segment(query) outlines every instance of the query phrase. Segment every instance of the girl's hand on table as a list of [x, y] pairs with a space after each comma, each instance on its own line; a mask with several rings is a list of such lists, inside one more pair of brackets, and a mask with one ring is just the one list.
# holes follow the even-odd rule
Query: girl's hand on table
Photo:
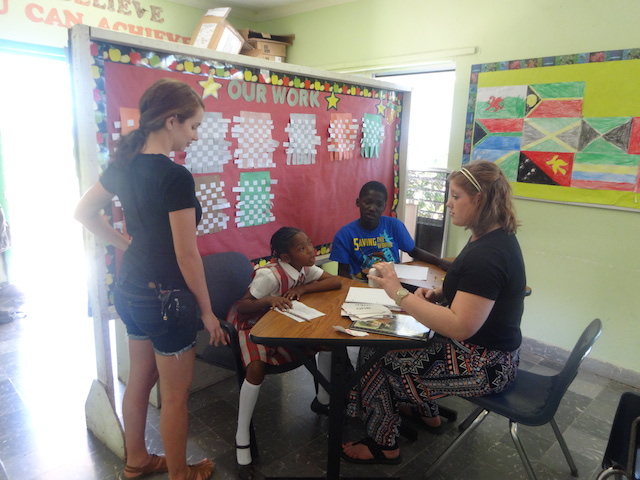
[[273, 309], [287, 310], [291, 308], [292, 307], [292, 303], [290, 299], [283, 297], [270, 297], [270, 302], [272, 310]]

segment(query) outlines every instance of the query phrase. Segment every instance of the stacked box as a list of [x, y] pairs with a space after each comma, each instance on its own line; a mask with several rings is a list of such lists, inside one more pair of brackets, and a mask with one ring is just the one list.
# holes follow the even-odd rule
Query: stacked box
[[190, 41], [190, 45], [202, 48], [206, 48], [227, 53], [238, 54], [241, 50], [245, 39], [225, 20], [231, 9], [229, 8], [215, 8], [207, 11], [198, 24]]
[[296, 35], [273, 35], [248, 29], [240, 29], [239, 32], [245, 42], [240, 54], [278, 62], [286, 62], [287, 46], [292, 45]]

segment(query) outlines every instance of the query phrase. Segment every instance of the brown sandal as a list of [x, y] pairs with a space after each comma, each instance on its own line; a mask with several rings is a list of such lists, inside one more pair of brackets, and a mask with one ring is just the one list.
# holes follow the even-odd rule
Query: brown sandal
[[215, 463], [208, 459], [204, 459], [196, 464], [188, 466], [189, 471], [185, 480], [206, 480], [210, 478], [215, 468]]
[[120, 477], [121, 480], [137, 480], [152, 474], [160, 473], [164, 473], [168, 471], [165, 457], [152, 454], [151, 453], [149, 462], [145, 465], [141, 467], [133, 467], [126, 464], [124, 470]]

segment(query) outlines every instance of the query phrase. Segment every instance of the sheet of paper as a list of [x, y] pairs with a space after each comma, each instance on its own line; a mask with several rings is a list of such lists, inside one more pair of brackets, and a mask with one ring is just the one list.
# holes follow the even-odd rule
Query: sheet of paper
[[342, 306], [343, 314], [353, 319], [354, 317], [359, 319], [372, 318], [391, 318], [392, 314], [391, 310], [387, 307], [379, 304], [365, 303], [359, 303], [345, 302]]
[[352, 303], [367, 303], [384, 305], [393, 309], [397, 309], [397, 307], [394, 300], [390, 298], [382, 288], [351, 287], [350, 288], [345, 301], [345, 302]]
[[292, 300], [292, 308], [287, 310], [283, 310], [277, 309], [277, 311], [299, 322], [310, 321], [315, 318], [325, 315], [325, 314], [319, 311], [308, 306], [297, 300]]
[[429, 271], [428, 267], [413, 265], [395, 264], [394, 266], [397, 276], [401, 279], [427, 280]]
[[340, 326], [333, 326], [333, 328], [337, 331], [338, 331], [357, 337], [367, 336], [369, 334], [366, 332], [360, 331], [356, 331]]

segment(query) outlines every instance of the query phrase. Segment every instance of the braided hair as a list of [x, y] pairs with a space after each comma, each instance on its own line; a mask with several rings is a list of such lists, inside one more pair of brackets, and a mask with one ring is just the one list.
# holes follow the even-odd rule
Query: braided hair
[[279, 259], [281, 255], [288, 253], [291, 246], [292, 239], [298, 234], [302, 232], [302, 230], [292, 227], [282, 227], [273, 234], [270, 241], [271, 249], [271, 255]]

